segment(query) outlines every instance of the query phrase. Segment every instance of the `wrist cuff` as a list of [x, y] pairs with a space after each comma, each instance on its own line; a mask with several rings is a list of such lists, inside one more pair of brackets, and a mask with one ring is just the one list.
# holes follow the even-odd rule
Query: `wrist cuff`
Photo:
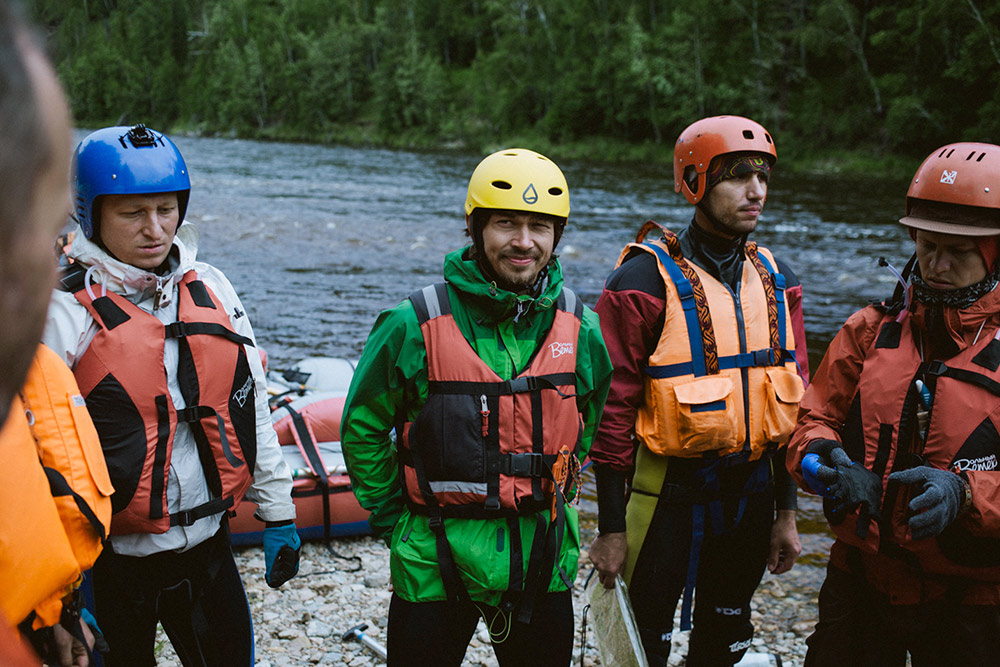
[[594, 464], [598, 501], [598, 529], [601, 534], [616, 532], [624, 532], [626, 528], [625, 513], [625, 497], [627, 481], [627, 474], [623, 471], [617, 470], [604, 465]]

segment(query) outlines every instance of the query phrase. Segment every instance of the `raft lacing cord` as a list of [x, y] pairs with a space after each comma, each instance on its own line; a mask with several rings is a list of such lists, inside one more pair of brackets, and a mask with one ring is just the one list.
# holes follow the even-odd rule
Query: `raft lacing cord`
[[[486, 605], [487, 609], [496, 611], [489, 620], [487, 612], [478, 602], [473, 601], [474, 606], [476, 607], [485, 623], [488, 631], [491, 642], [495, 644], [504, 642], [508, 637], [513, 625], [511, 620], [512, 612], [508, 611], [505, 612], [502, 608]], [[498, 621], [502, 621], [503, 625], [499, 631], [495, 631], [494, 627]]]

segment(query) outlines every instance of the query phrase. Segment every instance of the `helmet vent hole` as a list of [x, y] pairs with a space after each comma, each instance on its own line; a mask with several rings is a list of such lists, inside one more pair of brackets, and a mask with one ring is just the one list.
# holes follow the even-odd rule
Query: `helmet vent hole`
[[764, 135], [768, 143], [773, 145], [773, 141], [772, 139], [768, 133], [765, 133]]
[[968, 155], [966, 159], [967, 161], [972, 159], [976, 154], [975, 150]]
[[979, 156], [976, 161], [979, 162], [981, 162], [985, 156], [985, 152], [981, 152]]
[[945, 157], [947, 158], [950, 158], [954, 152], [954, 149], [951, 149], [951, 151], [950, 149]]
[[498, 180], [491, 182], [492, 186], [498, 189], [503, 190], [511, 190], [512, 186], [509, 182]]
[[744, 138], [748, 140], [753, 140], [754, 136], [753, 137], [753, 132], [750, 130], [744, 130], [742, 134], [743, 134]]
[[548, 189], [548, 193], [553, 196], [559, 196], [563, 194], [563, 190], [561, 188], [557, 187], [552, 187]]

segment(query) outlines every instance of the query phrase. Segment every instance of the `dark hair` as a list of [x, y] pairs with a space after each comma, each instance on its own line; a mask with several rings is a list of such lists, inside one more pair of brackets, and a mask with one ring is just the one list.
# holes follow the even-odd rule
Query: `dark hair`
[[21, 227], [28, 219], [24, 212], [31, 204], [35, 185], [42, 171], [52, 157], [52, 146], [45, 130], [32, 76], [28, 70], [25, 58], [30, 48], [39, 48], [32, 34], [22, 19], [20, 10], [5, 0], [0, 0], [0, 131], [3, 137], [4, 148], [0, 153], [0, 250], [11, 247], [9, 241], [21, 231]]

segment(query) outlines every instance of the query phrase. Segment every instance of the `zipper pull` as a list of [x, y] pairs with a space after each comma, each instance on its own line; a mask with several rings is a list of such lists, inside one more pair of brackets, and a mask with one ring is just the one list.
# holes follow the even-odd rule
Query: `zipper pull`
[[153, 311], [157, 310], [159, 306], [162, 295], [162, 284], [158, 284], [154, 297], [153, 307]]
[[490, 413], [487, 402], [487, 398], [485, 394], [480, 396], [481, 400], [482, 431], [482, 435], [485, 439], [488, 435], [488, 417]]

